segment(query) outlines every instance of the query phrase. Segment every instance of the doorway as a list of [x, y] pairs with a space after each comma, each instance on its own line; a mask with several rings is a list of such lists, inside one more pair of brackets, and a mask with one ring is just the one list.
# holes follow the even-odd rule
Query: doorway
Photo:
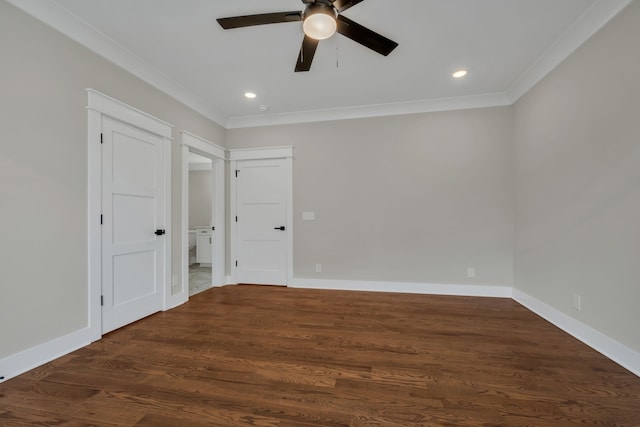
[[183, 130], [182, 135], [182, 273], [180, 284], [172, 291], [182, 295], [185, 300], [194, 295], [215, 286], [223, 286], [225, 282], [225, 199], [224, 195], [225, 187], [224, 173], [225, 163], [225, 149], [213, 143]]
[[188, 283], [189, 295], [190, 297], [213, 286], [212, 266], [213, 262], [213, 233], [214, 229], [213, 222], [213, 176], [212, 159], [197, 154], [189, 150], [188, 157], [189, 168], [188, 199], [188, 262], [189, 266]]

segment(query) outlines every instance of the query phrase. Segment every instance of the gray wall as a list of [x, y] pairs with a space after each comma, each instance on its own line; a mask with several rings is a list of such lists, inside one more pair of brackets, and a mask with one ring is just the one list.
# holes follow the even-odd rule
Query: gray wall
[[212, 206], [212, 193], [213, 189], [212, 180], [212, 170], [204, 170], [200, 171], [189, 171], [189, 227], [192, 228], [198, 226], [209, 226], [211, 222], [212, 214], [211, 210]]
[[[294, 275], [299, 278], [342, 279], [435, 283], [512, 285], [513, 222], [512, 115], [509, 107], [473, 110], [232, 130], [227, 131], [228, 148], [294, 145]], [[315, 211], [317, 221], [302, 221], [302, 211]], [[476, 279], [466, 278], [469, 265], [476, 268]], [[322, 263], [323, 273], [315, 273], [315, 263]]]
[[[171, 98], [10, 5], [0, 0], [0, 133], [0, 354], [1, 358], [85, 327], [87, 323], [87, 131], [87, 87], [93, 88], [176, 125], [173, 152], [172, 230], [178, 231], [180, 224], [180, 198], [181, 156], [178, 132], [184, 129], [224, 145], [224, 129]], [[180, 254], [180, 233], [175, 233], [171, 248], [174, 254]], [[173, 256], [173, 274], [179, 273], [180, 257]]]
[[[640, 2], [633, 3], [549, 75], [515, 105], [515, 117], [517, 188], [515, 274], [515, 284], [517, 288], [640, 352], [640, 308], [640, 127], [640, 57], [638, 45], [640, 38]], [[582, 311], [572, 308], [572, 294], [581, 295]]]

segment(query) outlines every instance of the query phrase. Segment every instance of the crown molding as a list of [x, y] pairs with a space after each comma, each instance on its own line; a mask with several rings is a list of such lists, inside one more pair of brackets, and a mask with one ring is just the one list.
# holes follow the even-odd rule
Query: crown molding
[[598, 0], [532, 65], [511, 87], [508, 91], [509, 98], [512, 104], [525, 94], [555, 68], [623, 9], [634, 0]]
[[468, 96], [371, 105], [271, 114], [232, 117], [228, 118], [212, 107], [210, 103], [176, 83], [167, 76], [92, 26], [70, 12], [53, 0], [5, 0], [11, 4], [43, 22], [170, 96], [227, 129], [364, 118], [512, 105], [633, 0], [598, 0], [505, 92]]
[[119, 66], [144, 81], [208, 118], [223, 127], [227, 119], [211, 108], [211, 104], [176, 83], [163, 73], [100, 31], [69, 11], [53, 0], [46, 1], [40, 0], [5, 0], [9, 3], [46, 24], [99, 55]]
[[425, 100], [361, 106], [347, 107], [276, 114], [269, 114], [233, 117], [228, 120], [226, 124], [227, 129], [314, 122], [389, 116], [466, 109], [511, 105], [508, 95], [503, 93], [490, 94]]

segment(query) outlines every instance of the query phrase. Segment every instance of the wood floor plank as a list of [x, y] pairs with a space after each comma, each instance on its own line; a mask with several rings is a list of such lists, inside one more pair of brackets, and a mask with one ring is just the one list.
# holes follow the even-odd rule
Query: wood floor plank
[[202, 292], [178, 308], [152, 316], [108, 334], [100, 341], [0, 385], [0, 426], [50, 425], [73, 426], [97, 425], [130, 427], [163, 426], [369, 427], [466, 426], [640, 426], [640, 379], [509, 299], [329, 291], [252, 286], [229, 286]]

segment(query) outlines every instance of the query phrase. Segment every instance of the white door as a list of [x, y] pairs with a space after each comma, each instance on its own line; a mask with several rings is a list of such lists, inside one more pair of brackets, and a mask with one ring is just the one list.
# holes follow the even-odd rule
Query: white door
[[237, 283], [287, 285], [287, 233], [292, 232], [286, 229], [287, 219], [287, 176], [285, 159], [270, 159], [266, 160], [243, 160], [236, 163], [236, 200], [237, 270]]
[[164, 274], [164, 253], [167, 243], [162, 232], [165, 227], [164, 209], [165, 197], [164, 190], [163, 141], [161, 137], [104, 117], [102, 124], [103, 140], [102, 147], [102, 293], [103, 300], [102, 315], [102, 331], [105, 333], [135, 321], [162, 309]]

